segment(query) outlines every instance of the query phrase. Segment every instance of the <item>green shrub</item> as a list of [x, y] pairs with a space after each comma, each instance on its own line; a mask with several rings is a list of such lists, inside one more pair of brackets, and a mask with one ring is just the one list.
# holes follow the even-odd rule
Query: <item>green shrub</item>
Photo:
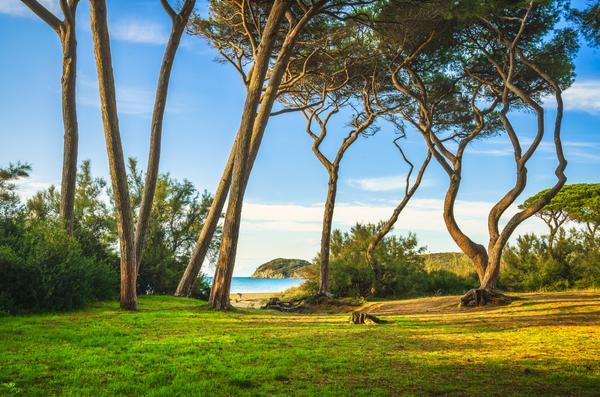
[[508, 245], [503, 256], [503, 266], [500, 275], [500, 285], [503, 289], [518, 291], [559, 291], [575, 287], [580, 288], [597, 288], [600, 284], [600, 253], [598, 241], [593, 241], [587, 236], [576, 230], [572, 230], [568, 232], [561, 230], [557, 235], [551, 251], [548, 246], [545, 238], [530, 234], [519, 236], [515, 245]]
[[[20, 233], [17, 238], [7, 238], [0, 242], [0, 310], [11, 313], [43, 311], [60, 311], [71, 310], [82, 307], [92, 301], [111, 298], [115, 295], [118, 285], [118, 278], [115, 270], [110, 264], [83, 256], [78, 241], [67, 236], [63, 228], [50, 222], [45, 222], [24, 226], [20, 228], [13, 228], [11, 237], [15, 237], [14, 232]], [[6, 236], [5, 232], [0, 234]]]
[[[409, 297], [438, 294], [462, 293], [478, 284], [473, 277], [462, 277], [445, 270], [436, 270], [428, 273], [425, 269], [423, 250], [419, 245], [415, 235], [410, 233], [407, 237], [387, 236], [378, 245], [374, 253], [377, 266], [381, 269], [381, 278], [377, 280], [372, 269], [365, 259], [365, 252], [378, 227], [371, 224], [363, 225], [357, 224], [347, 233], [341, 233], [338, 229], [332, 233], [330, 272], [330, 289], [334, 295], [344, 297]], [[307, 291], [317, 290], [319, 276], [317, 271], [311, 273], [303, 289]]]

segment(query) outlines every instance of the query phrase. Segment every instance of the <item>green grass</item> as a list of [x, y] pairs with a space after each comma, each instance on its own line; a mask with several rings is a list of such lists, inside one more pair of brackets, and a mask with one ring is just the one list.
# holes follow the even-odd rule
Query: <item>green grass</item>
[[574, 294], [532, 295], [507, 307], [464, 312], [454, 309], [455, 298], [439, 298], [369, 304], [370, 311], [380, 313], [390, 323], [374, 326], [349, 325], [347, 314], [330, 315], [320, 314], [292, 315], [248, 309], [227, 313], [210, 312], [204, 302], [170, 297], [141, 297], [139, 313], [120, 312], [116, 303], [103, 303], [82, 311], [63, 314], [0, 317], [0, 395], [181, 396], [295, 395], [333, 396], [548, 395], [599, 396], [600, 389], [600, 294]]

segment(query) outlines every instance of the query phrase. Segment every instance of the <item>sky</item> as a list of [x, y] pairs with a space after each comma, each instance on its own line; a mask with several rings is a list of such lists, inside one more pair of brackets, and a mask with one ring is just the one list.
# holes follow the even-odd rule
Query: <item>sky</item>
[[[30, 178], [19, 186], [21, 196], [26, 197], [52, 184], [60, 185], [63, 134], [60, 96], [61, 48], [56, 33], [17, 0], [0, 0], [0, 167], [19, 160], [30, 163], [33, 168]], [[323, 209], [327, 186], [327, 173], [311, 151], [312, 140], [305, 132], [304, 120], [300, 114], [287, 114], [271, 118], [251, 177], [245, 199], [235, 276], [249, 275], [260, 264], [277, 257], [312, 259], [318, 253]], [[215, 62], [216, 54], [201, 38], [185, 36], [175, 60], [164, 122], [160, 172], [169, 172], [174, 178], [191, 180], [198, 190], [215, 191], [239, 124], [244, 98], [244, 89], [238, 75], [230, 65]], [[125, 156], [137, 158], [144, 170], [148, 153], [150, 121], [155, 89], [165, 44], [170, 30], [170, 20], [157, 0], [108, 0], [109, 25], [120, 125]], [[359, 139], [346, 153], [341, 166], [334, 227], [347, 232], [356, 222], [376, 222], [388, 218], [403, 194], [406, 167], [392, 142], [396, 133], [391, 125], [380, 124], [380, 129], [374, 136]], [[569, 165], [567, 169], [568, 183], [600, 182], [600, 51], [583, 45], [576, 60], [576, 83], [563, 94], [566, 110], [563, 126], [563, 141]], [[514, 184], [514, 160], [507, 136], [497, 136], [474, 144], [468, 148], [465, 159], [463, 182], [456, 209], [457, 218], [462, 229], [482, 244], [487, 241], [486, 219], [489, 208]], [[98, 87], [89, 24], [89, 5], [82, 0], [77, 12], [78, 63], [77, 68], [77, 99], [80, 139], [79, 160], [91, 159], [93, 174], [108, 178], [108, 164], [99, 105]], [[445, 229], [442, 217], [442, 202], [447, 186], [447, 175], [432, 161], [421, 187], [398, 221], [393, 233], [401, 236], [413, 231], [429, 252], [459, 251]], [[529, 164], [529, 182], [518, 203], [535, 193], [554, 184], [556, 161], [550, 131]], [[333, 123], [322, 148], [331, 157], [348, 131], [348, 113], [341, 112]], [[532, 114], [512, 114], [513, 120], [524, 143], [531, 139], [534, 129]], [[423, 138], [410, 133], [402, 143], [411, 159], [418, 162], [424, 154]], [[520, 225], [515, 234], [547, 232], [542, 222], [534, 218]], [[550, 99], [546, 106], [547, 130], [551, 129], [554, 113]], [[40, 1], [60, 16], [58, 0]], [[206, 2], [199, 0], [198, 11], [206, 16]], [[512, 207], [503, 219], [516, 212]]]

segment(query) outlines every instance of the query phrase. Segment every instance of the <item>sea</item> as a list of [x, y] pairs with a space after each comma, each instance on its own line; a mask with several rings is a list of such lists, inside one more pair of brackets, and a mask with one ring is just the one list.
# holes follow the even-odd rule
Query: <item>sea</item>
[[[304, 281], [303, 279], [291, 278], [284, 278], [280, 279], [276, 278], [263, 278], [241, 277], [232, 277], [231, 293], [269, 293], [282, 292], [289, 288], [301, 285]], [[212, 277], [207, 277], [210, 284], [212, 284]]]

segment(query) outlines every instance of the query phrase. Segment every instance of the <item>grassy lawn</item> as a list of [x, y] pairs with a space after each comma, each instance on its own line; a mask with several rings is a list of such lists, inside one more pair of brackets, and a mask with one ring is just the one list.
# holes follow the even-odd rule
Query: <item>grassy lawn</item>
[[600, 293], [565, 293], [561, 294], [532, 294], [506, 307], [464, 312], [456, 308], [456, 297], [368, 303], [368, 310], [389, 321], [384, 325], [360, 326], [347, 324], [348, 314], [287, 314], [243, 308], [230, 313], [211, 312], [203, 302], [171, 297], [141, 297], [139, 313], [120, 312], [116, 302], [102, 303], [83, 311], [64, 314], [0, 317], [0, 395], [46, 396], [59, 394], [104, 396], [127, 395], [172, 396], [215, 395], [219, 396], [260, 395], [330, 396], [463, 395], [600, 396]]

